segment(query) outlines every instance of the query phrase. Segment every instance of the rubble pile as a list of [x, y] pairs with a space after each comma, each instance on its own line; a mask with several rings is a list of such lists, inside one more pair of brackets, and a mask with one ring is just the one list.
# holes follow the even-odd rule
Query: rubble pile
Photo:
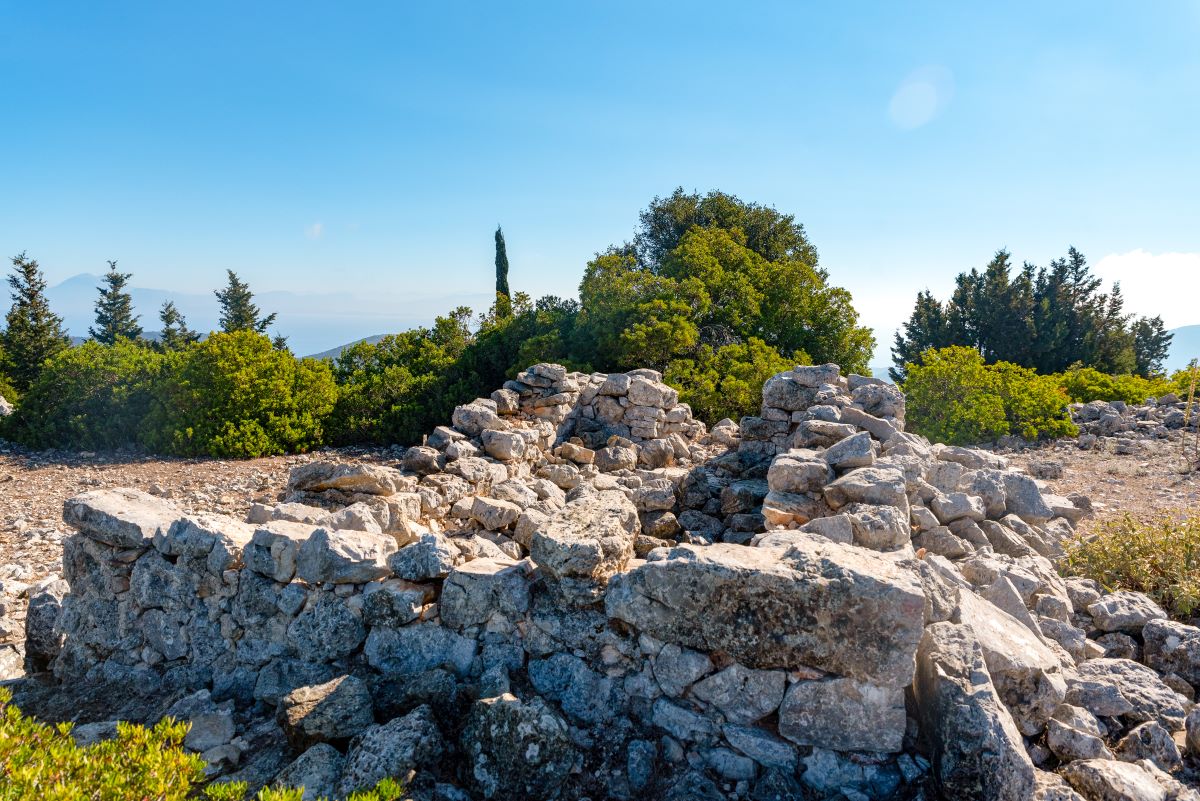
[[1143, 405], [1129, 405], [1121, 401], [1095, 401], [1085, 404], [1072, 404], [1069, 408], [1072, 420], [1080, 430], [1078, 445], [1084, 449], [1106, 449], [1120, 455], [1135, 455], [1141, 453], [1145, 440], [1178, 440], [1183, 434], [1194, 435], [1200, 428], [1200, 402], [1193, 402], [1190, 412], [1186, 401], [1173, 393], [1159, 398], [1149, 398]]
[[171, 714], [194, 723], [188, 742], [219, 779], [307, 787], [306, 797], [340, 796], [389, 776], [407, 777], [413, 798], [928, 799], [1197, 799], [1182, 782], [1200, 745], [1200, 715], [1192, 706], [1200, 671], [1200, 630], [1171, 620], [1149, 598], [1058, 576], [1054, 561], [1089, 505], [1082, 496], [1060, 497], [995, 453], [933, 444], [904, 430], [904, 398], [893, 386], [824, 365], [783, 372], [765, 383], [760, 415], [706, 429], [653, 370], [592, 376], [541, 363], [487, 398], [464, 405], [394, 467], [319, 461], [294, 469], [285, 498], [252, 508], [248, 520], [180, 512], [170, 501], [133, 490], [95, 490], [67, 501], [64, 581], [39, 584], [29, 604], [26, 652], [29, 672], [48, 671], [61, 688], [138, 686], [172, 699]]

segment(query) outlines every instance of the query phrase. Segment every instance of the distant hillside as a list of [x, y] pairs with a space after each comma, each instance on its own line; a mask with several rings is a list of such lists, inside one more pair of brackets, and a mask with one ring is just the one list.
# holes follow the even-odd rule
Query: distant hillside
[[1171, 372], [1185, 368], [1190, 360], [1194, 358], [1200, 358], [1200, 325], [1191, 325], [1171, 330], [1174, 337], [1166, 365], [1167, 372]]
[[366, 337], [319, 353], [312, 354], [306, 358], [321, 359], [326, 358], [335, 359], [346, 349], [362, 342], [373, 344], [377, 343], [383, 339], [387, 335], [383, 334], [379, 334]]

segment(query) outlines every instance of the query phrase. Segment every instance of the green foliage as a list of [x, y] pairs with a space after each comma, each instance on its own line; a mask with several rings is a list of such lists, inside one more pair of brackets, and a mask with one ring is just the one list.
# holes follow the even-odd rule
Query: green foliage
[[62, 351], [48, 361], [20, 402], [16, 411], [5, 423], [5, 435], [30, 447], [39, 448], [115, 449], [139, 444], [143, 431], [143, 422], [152, 405], [154, 384], [161, 370], [163, 357], [152, 350], [126, 339], [120, 339], [108, 346], [93, 341]]
[[1009, 433], [1030, 439], [1075, 435], [1077, 431], [1066, 412], [1067, 399], [1054, 377], [1037, 375], [1034, 371], [1007, 363], [988, 365], [978, 351], [970, 347], [953, 346], [942, 349], [931, 349], [922, 354], [922, 364], [906, 364], [907, 378], [903, 386], [907, 401], [907, 418], [910, 429], [933, 440], [953, 444], [974, 444], [992, 441]]
[[1034, 370], [1005, 362], [1000, 362], [988, 367], [996, 379], [996, 388], [1001, 400], [1009, 433], [1030, 440], [1077, 436], [1078, 430], [1071, 420], [1066, 408], [1068, 400], [1056, 376], [1040, 376]]
[[259, 307], [253, 303], [253, 295], [247, 283], [240, 280], [234, 271], [227, 269], [227, 286], [222, 290], [214, 291], [220, 307], [220, 324], [222, 332], [251, 331], [262, 335], [274, 321], [277, 314], [262, 316]]
[[200, 339], [199, 334], [188, 328], [185, 318], [172, 301], [165, 301], [159, 313], [159, 317], [161, 324], [160, 336], [156, 346], [160, 351], [172, 351], [179, 350]]
[[784, 357], [760, 339], [752, 338], [746, 342], [724, 346], [715, 350], [709, 345], [701, 346], [694, 358], [678, 359], [670, 363], [663, 380], [680, 390], [680, 400], [689, 404], [697, 418], [713, 421], [729, 418], [736, 420], [762, 404], [762, 385], [773, 375], [798, 365], [810, 363], [806, 355], [800, 352], [790, 359]]
[[1073, 402], [1086, 403], [1096, 400], [1111, 401], [1122, 401], [1130, 405], [1142, 404], [1149, 398], [1162, 396], [1176, 390], [1171, 381], [1161, 378], [1146, 378], [1135, 375], [1123, 375], [1117, 376], [1105, 374], [1091, 368], [1075, 367], [1056, 377]]
[[1124, 312], [1124, 299], [1117, 284], [1107, 293], [1101, 291], [1101, 280], [1093, 276], [1083, 255], [1071, 247], [1066, 256], [1040, 268], [1027, 263], [1015, 270], [1008, 251], [999, 251], [985, 268], [958, 274], [952, 297], [943, 305], [927, 291], [920, 293], [912, 315], [893, 346], [893, 377], [903, 380], [906, 363], [919, 363], [919, 353], [952, 345], [977, 348], [987, 362], [1007, 361], [1048, 374], [1079, 364], [1113, 374], [1135, 373], [1148, 377], [1160, 371], [1172, 338], [1158, 317], [1135, 320]]
[[1095, 580], [1108, 590], [1133, 590], [1149, 595], [1175, 617], [1193, 616], [1200, 608], [1200, 517], [1166, 514], [1149, 521], [1140, 521], [1129, 515], [1100, 524], [1093, 533], [1079, 536], [1068, 545], [1063, 569], [1066, 574], [1084, 576]]
[[37, 262], [22, 253], [12, 259], [14, 273], [7, 278], [12, 291], [13, 304], [6, 317], [6, 329], [0, 336], [0, 343], [4, 358], [4, 371], [18, 391], [23, 392], [33, 383], [46, 360], [69, 347], [70, 340], [62, 325], [62, 319], [51, 312], [46, 295], [47, 286]]
[[432, 329], [421, 328], [386, 337], [378, 343], [358, 343], [344, 350], [333, 363], [333, 375], [337, 383], [337, 400], [329, 425], [329, 435], [333, 442], [413, 443], [436, 425], [443, 423], [463, 396], [453, 391], [448, 375], [471, 341], [469, 308], [461, 307], [446, 317], [438, 317]]
[[[248, 787], [245, 782], [213, 783], [204, 788], [204, 761], [181, 748], [190, 724], [165, 719], [152, 728], [121, 722], [116, 738], [79, 748], [70, 734], [71, 724], [46, 725], [24, 715], [11, 702], [11, 691], [0, 686], [0, 801], [182, 801], [199, 797], [211, 801], [243, 801]], [[387, 777], [372, 788], [352, 793], [346, 801], [399, 801], [404, 790], [398, 781]], [[263, 788], [254, 797], [255, 801], [301, 801], [303, 788]]]
[[577, 359], [607, 372], [645, 366], [666, 370], [672, 360], [693, 358], [701, 345], [716, 349], [756, 338], [783, 354], [804, 351], [816, 362], [837, 362], [847, 371], [865, 372], [874, 343], [870, 330], [859, 326], [847, 291], [827, 285], [827, 274], [815, 266], [816, 253], [792, 218], [721, 193], [686, 195], [679, 191], [667, 200], [657, 199], [642, 216], [642, 227], [631, 246], [612, 248], [589, 263], [580, 290], [582, 309], [576, 351]]
[[97, 342], [110, 345], [121, 339], [137, 340], [142, 334], [142, 329], [137, 323], [138, 316], [133, 314], [132, 297], [125, 288], [132, 274], [119, 272], [116, 267], [117, 261], [108, 261], [109, 269], [104, 278], [105, 285], [98, 288], [99, 296], [95, 304], [96, 326], [89, 328], [89, 335]]
[[328, 364], [310, 359], [298, 360], [288, 352], [276, 349], [265, 335], [242, 329], [231, 333], [219, 333], [169, 355], [155, 391], [158, 403], [147, 423], [147, 441], [154, 450], [185, 456], [206, 455], [246, 458], [305, 451], [322, 443], [324, 418], [332, 411], [338, 393]]

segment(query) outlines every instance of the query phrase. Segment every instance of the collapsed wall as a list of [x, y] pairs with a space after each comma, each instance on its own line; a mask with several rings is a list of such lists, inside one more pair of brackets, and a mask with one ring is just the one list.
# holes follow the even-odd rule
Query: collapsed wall
[[[904, 397], [892, 386], [825, 366], [795, 368], [766, 382], [760, 415], [706, 429], [654, 371], [585, 376], [543, 363], [491, 395], [462, 406], [396, 467], [318, 462], [296, 469], [281, 503], [253, 508], [248, 521], [180, 513], [168, 501], [131, 490], [99, 490], [68, 500], [63, 518], [80, 532], [67, 540], [63, 564], [70, 594], [49, 588], [31, 604], [28, 658], [66, 685], [123, 681], [185, 695], [174, 710], [201, 731], [190, 745], [227, 777], [305, 786], [338, 796], [383, 777], [414, 772], [413, 792], [427, 798], [917, 798], [1073, 797], [1064, 783], [1101, 786], [1109, 775], [1180, 793], [1168, 774], [1181, 757], [1170, 735], [1183, 729], [1200, 663], [1200, 632], [1174, 624], [1148, 599], [1059, 578], [1053, 566], [1087, 499], [1056, 497], [991, 452], [935, 445], [904, 431]], [[1095, 764], [1130, 755], [1144, 763]]]

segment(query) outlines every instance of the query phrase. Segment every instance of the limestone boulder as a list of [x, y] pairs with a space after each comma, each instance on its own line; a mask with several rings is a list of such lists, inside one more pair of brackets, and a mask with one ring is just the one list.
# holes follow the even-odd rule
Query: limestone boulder
[[960, 621], [972, 631], [983, 653], [991, 680], [999, 696], [1011, 712], [1018, 729], [1029, 737], [1039, 733], [1066, 695], [1067, 683], [1059, 659], [1030, 629], [994, 605], [967, 591], [960, 596]]
[[1165, 619], [1154, 619], [1146, 622], [1142, 630], [1145, 661], [1147, 665], [1160, 673], [1173, 673], [1194, 686], [1200, 685], [1200, 628]]
[[902, 747], [907, 719], [903, 688], [879, 686], [849, 678], [834, 678], [812, 681], [798, 681], [789, 688], [779, 710], [779, 734], [800, 746], [811, 746], [839, 751], [862, 751], [882, 753], [899, 752]]
[[328, 582], [336, 584], [350, 584], [363, 583], [391, 575], [386, 559], [397, 549], [394, 537], [376, 533], [348, 530], [332, 530], [317, 528], [299, 547], [296, 557], [296, 576], [312, 584]]
[[567, 725], [546, 703], [536, 696], [525, 702], [508, 693], [476, 702], [461, 735], [461, 745], [468, 764], [468, 778], [475, 790], [485, 798], [512, 798], [545, 799], [554, 798], [574, 767], [577, 753], [570, 739]]
[[580, 603], [591, 603], [599, 600], [610, 577], [625, 569], [634, 554], [634, 541], [641, 528], [636, 508], [622, 492], [605, 491], [577, 498], [550, 517], [546, 524], [533, 533], [530, 543], [530, 555], [548, 581], [570, 600]]
[[294, 749], [303, 750], [317, 743], [347, 739], [361, 733], [374, 723], [371, 696], [366, 683], [353, 676], [343, 676], [326, 683], [297, 688], [284, 696], [278, 708], [277, 718]]
[[174, 521], [181, 516], [179, 509], [169, 501], [136, 489], [100, 489], [76, 495], [64, 502], [63, 521], [91, 539], [117, 548], [134, 549], [150, 547], [156, 535], [165, 535]]
[[390, 777], [406, 778], [409, 772], [431, 765], [444, 754], [445, 746], [429, 706], [421, 706], [406, 715], [394, 719], [385, 724], [370, 727], [352, 741], [347, 752], [343, 772], [338, 784], [338, 796], [343, 797], [356, 790], [375, 786], [380, 780]]
[[1000, 801], [1026, 801], [1034, 794], [1035, 770], [1026, 752], [1021, 735], [991, 682], [982, 648], [973, 632], [967, 627], [948, 622], [934, 623], [925, 629], [917, 656], [918, 667], [913, 687], [922, 733], [931, 754], [934, 782], [943, 797], [989, 799]]
[[293, 492], [320, 493], [331, 489], [353, 494], [357, 493], [382, 496], [404, 491], [410, 491], [415, 488], [415, 480], [394, 469], [378, 465], [341, 463], [326, 461], [316, 461], [293, 469], [288, 480], [288, 491]]
[[1130, 634], [1139, 634], [1147, 623], [1153, 620], [1167, 620], [1167, 614], [1158, 604], [1142, 593], [1130, 591], [1117, 591], [1104, 596], [1087, 606], [1087, 610], [1097, 628], [1105, 632], [1122, 632]]
[[916, 646], [921, 637], [925, 600], [918, 574], [907, 565], [863, 549], [812, 537], [783, 548], [752, 548], [722, 544], [705, 547], [685, 545], [672, 549], [663, 559], [647, 562], [613, 578], [606, 597], [607, 614], [661, 640], [708, 652], [723, 651], [747, 667], [761, 669], [792, 669], [805, 665], [885, 686], [905, 686], [911, 682]]

